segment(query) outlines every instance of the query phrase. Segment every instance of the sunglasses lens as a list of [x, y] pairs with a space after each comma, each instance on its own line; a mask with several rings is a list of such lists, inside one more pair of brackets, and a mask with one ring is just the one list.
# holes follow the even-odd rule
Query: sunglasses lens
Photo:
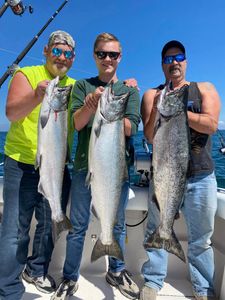
[[163, 59], [163, 63], [167, 65], [170, 64], [172, 64], [173, 60], [173, 56], [165, 56]]
[[183, 54], [177, 54], [174, 58], [177, 62], [181, 62], [185, 60], [185, 55]]
[[118, 52], [109, 52], [108, 54], [111, 59], [115, 60], [119, 57], [120, 53]]
[[73, 51], [64, 51], [64, 55], [66, 59], [72, 59], [74, 55]]
[[98, 59], [105, 59], [107, 55], [107, 52], [101, 51], [96, 51], [95, 53]]
[[53, 48], [52, 50], [52, 54], [57, 57], [59, 57], [62, 53], [62, 49], [58, 48]]

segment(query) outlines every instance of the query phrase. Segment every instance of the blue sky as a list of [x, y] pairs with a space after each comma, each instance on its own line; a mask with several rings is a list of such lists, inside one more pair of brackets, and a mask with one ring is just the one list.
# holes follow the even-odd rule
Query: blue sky
[[[185, 45], [188, 59], [187, 80], [192, 81], [210, 81], [215, 85], [221, 97], [222, 107], [219, 127], [225, 129], [225, 47], [224, 31], [225, 27], [225, 20], [224, 16], [225, 6], [225, 0], [191, 0], [187, 1], [169, 0], [129, 0], [99, 1], [69, 0], [66, 5], [50, 24], [39, 38], [35, 44], [20, 63], [20, 67], [27, 65], [34, 65], [44, 63], [43, 49], [51, 32], [59, 29], [67, 31], [76, 39], [76, 59], [69, 75], [77, 79], [88, 77], [95, 75], [96, 69], [92, 55], [92, 49], [95, 38], [100, 32], [110, 32], [114, 34], [120, 39], [123, 49], [123, 57], [118, 70], [119, 79], [136, 78], [139, 84], [141, 97], [147, 89], [163, 82], [164, 78], [161, 68], [160, 53], [163, 46], [166, 42], [172, 39], [178, 39]], [[65, 0], [23, 0], [24, 4], [33, 6], [34, 12], [30, 15], [27, 10], [22, 17], [14, 15], [9, 7], [0, 19], [0, 74], [1, 78], [7, 69], [31, 40], [35, 36], [64, 1]], [[0, 88], [0, 130], [8, 130], [9, 123], [5, 115], [5, 107], [8, 83], [8, 79]], [[0, 0], [0, 6], [4, 5], [4, 0]]]

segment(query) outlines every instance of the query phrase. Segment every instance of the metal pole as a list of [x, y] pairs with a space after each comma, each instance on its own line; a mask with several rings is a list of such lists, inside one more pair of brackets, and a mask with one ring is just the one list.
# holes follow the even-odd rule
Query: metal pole
[[0, 9], [0, 17], [2, 17], [2, 16], [8, 7], [9, 5], [6, 1]]
[[0, 89], [2, 85], [9, 76], [9, 75], [13, 74], [14, 71], [18, 64], [24, 57], [32, 47], [38, 39], [39, 37], [47, 27], [57, 15], [69, 0], [65, 0], [61, 6], [55, 12], [47, 22], [41, 29], [37, 34], [29, 43], [25, 48], [19, 55], [13, 63], [9, 66], [7, 70], [0, 79]]

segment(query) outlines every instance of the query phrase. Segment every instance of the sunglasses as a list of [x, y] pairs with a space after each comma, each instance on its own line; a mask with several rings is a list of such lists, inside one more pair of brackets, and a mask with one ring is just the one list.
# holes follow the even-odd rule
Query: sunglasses
[[183, 62], [186, 58], [185, 54], [182, 53], [180, 54], [168, 56], [165, 56], [163, 59], [163, 63], [166, 64], [172, 64], [174, 60], [177, 62]]
[[106, 58], [108, 56], [110, 57], [108, 58], [115, 60], [119, 57], [120, 53], [121, 52], [117, 52], [109, 51], [111, 52], [103, 51], [95, 51], [95, 53], [98, 59], [102, 60]]
[[74, 56], [74, 54], [75, 56], [74, 51], [70, 50], [66, 50], [64, 51], [60, 48], [55, 48], [57, 47], [53, 48], [52, 47], [52, 52], [53, 56], [60, 57], [62, 54], [63, 52], [64, 57], [69, 60], [71, 60]]

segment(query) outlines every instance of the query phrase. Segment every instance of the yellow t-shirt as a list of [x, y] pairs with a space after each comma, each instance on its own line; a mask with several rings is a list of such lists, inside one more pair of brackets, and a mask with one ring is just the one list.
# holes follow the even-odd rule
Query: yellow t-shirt
[[[20, 162], [34, 165], [35, 164], [37, 148], [38, 126], [38, 122], [40, 107], [40, 103], [31, 113], [24, 118], [12, 123], [8, 132], [6, 139], [4, 150], [5, 150], [5, 154], [15, 160]], [[34, 66], [21, 68], [16, 72], [22, 72], [27, 78], [33, 89], [36, 89], [37, 85], [40, 81], [53, 79], [43, 64], [39, 66]], [[65, 76], [59, 83], [60, 87], [67, 86], [70, 84], [74, 84], [75, 80], [71, 77]], [[71, 147], [72, 138], [73, 134], [69, 125], [69, 137], [68, 139]], [[68, 118], [70, 115], [68, 113]], [[69, 122], [70, 125], [70, 119]]]

